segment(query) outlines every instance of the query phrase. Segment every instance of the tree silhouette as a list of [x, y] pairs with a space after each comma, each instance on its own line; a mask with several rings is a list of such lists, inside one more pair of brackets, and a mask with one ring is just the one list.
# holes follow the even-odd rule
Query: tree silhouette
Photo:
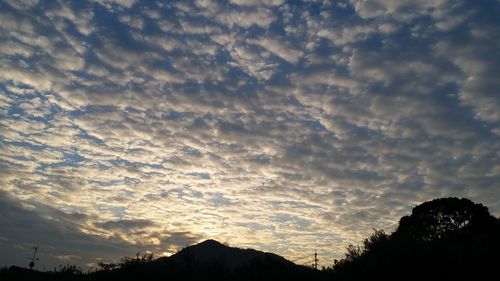
[[484, 205], [474, 203], [468, 199], [448, 198], [442, 198], [423, 203], [413, 208], [411, 215], [402, 218], [396, 231], [389, 235], [380, 230], [375, 230], [373, 234], [364, 240], [361, 246], [350, 245], [347, 249], [344, 260], [336, 261], [331, 272], [335, 280], [366, 280], [373, 279], [396, 280], [496, 280], [492, 276], [498, 276], [498, 264], [500, 264], [500, 220], [490, 215], [488, 210]]
[[460, 234], [464, 234], [487, 227], [491, 227], [495, 222], [495, 218], [490, 215], [488, 209], [481, 204], [476, 204], [469, 200], [464, 198], [460, 199], [456, 198], [439, 198], [422, 204], [413, 208], [411, 215], [401, 218], [399, 225], [396, 231], [396, 235], [417, 241], [429, 242]]
[[[71, 265], [49, 272], [35, 271], [17, 267], [0, 270], [0, 280], [82, 281], [119, 280], [239, 280], [334, 280], [338, 281], [357, 280], [498, 280], [500, 259], [500, 220], [490, 215], [486, 207], [466, 199], [450, 198], [442, 198], [430, 201], [414, 207], [411, 214], [402, 218], [395, 232], [388, 234], [382, 230], [376, 230], [359, 245], [349, 245], [346, 250], [345, 258], [335, 261], [333, 267], [320, 271], [294, 264], [278, 256], [249, 249], [240, 249], [227, 247], [215, 241], [206, 241], [183, 250], [172, 257], [153, 259], [153, 253], [138, 253], [133, 257], [123, 257], [119, 263], [98, 263], [100, 270], [83, 273], [78, 267]], [[229, 253], [226, 258], [220, 258], [220, 253]], [[239, 263], [229, 264], [240, 259]]]
[[380, 230], [374, 229], [374, 233], [363, 241], [363, 246], [365, 251], [373, 251], [386, 247], [389, 242], [390, 236], [386, 234], [384, 230]]

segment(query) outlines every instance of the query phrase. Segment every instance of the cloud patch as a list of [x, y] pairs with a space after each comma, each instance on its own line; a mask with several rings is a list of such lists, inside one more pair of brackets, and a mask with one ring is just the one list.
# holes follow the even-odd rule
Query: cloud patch
[[176, 1], [170, 2], [98, 0], [73, 4], [44, 1], [5, 1], [0, 4], [0, 178], [2, 213], [0, 235], [0, 264], [24, 264], [32, 246], [38, 243], [45, 252], [41, 266], [51, 267], [63, 262], [90, 264], [98, 260], [116, 260], [123, 256], [146, 250], [171, 255], [177, 248], [211, 237], [233, 245], [271, 251], [293, 259], [314, 245], [326, 267], [343, 254], [345, 245], [358, 242], [375, 227], [390, 230], [415, 204], [441, 196], [466, 197], [489, 206], [492, 213], [498, 216], [500, 203], [496, 186], [499, 180], [500, 101], [498, 97], [499, 49], [497, 16], [498, 1], [467, 2], [463, 1], [308, 1], [297, 3], [282, 1]]

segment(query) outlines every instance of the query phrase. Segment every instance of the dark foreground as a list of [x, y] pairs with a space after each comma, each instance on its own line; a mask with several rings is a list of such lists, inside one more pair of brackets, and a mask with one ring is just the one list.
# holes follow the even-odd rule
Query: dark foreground
[[170, 257], [153, 260], [144, 257], [124, 258], [120, 264], [101, 264], [101, 269], [95, 272], [83, 273], [75, 266], [64, 267], [60, 272], [40, 272], [14, 266], [0, 271], [0, 281], [19, 280], [45, 280], [49, 281], [64, 280], [208, 280], [445, 280], [500, 280], [500, 219], [491, 215], [486, 207], [466, 199], [450, 198], [442, 198], [426, 202], [414, 208], [411, 215], [401, 218], [398, 228], [390, 235], [378, 229], [359, 246], [349, 245], [343, 259], [334, 262], [332, 266], [319, 270], [297, 265], [277, 255], [248, 249], [231, 248], [211, 239], [189, 247]]

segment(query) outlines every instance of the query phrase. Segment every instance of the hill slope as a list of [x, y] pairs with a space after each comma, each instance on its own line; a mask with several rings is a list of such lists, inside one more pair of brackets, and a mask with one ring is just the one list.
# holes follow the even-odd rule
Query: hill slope
[[60, 280], [80, 280], [85, 281], [106, 280], [235, 280], [318, 280], [320, 272], [306, 267], [297, 265], [276, 254], [249, 249], [244, 249], [226, 246], [214, 240], [207, 240], [198, 244], [188, 247], [169, 257], [164, 257], [148, 262], [143, 262], [139, 260], [128, 259], [129, 263], [123, 264], [118, 268], [107, 270], [102, 270], [87, 274], [70, 274], [61, 272], [53, 273], [33, 271], [26, 269], [14, 267], [0, 273], [0, 280], [45, 280], [49, 281]]
[[167, 258], [160, 258], [157, 262], [175, 262], [175, 263], [187, 266], [197, 264], [218, 264], [233, 269], [250, 265], [251, 263], [264, 262], [287, 267], [298, 267], [294, 263], [276, 254], [258, 251], [253, 249], [244, 249], [226, 246], [217, 241], [210, 239], [189, 247], [185, 248], [177, 253]]

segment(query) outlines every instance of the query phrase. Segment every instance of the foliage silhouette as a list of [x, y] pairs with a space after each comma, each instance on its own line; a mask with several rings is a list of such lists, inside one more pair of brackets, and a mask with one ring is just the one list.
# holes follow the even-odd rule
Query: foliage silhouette
[[54, 272], [59, 272], [63, 274], [64, 275], [80, 275], [84, 272], [82, 270], [79, 266], [72, 264], [67, 264], [60, 267], [59, 271], [55, 270]]
[[480, 204], [476, 204], [467, 199], [449, 198], [440, 198], [422, 204], [413, 208], [411, 216], [402, 217], [396, 231], [390, 235], [380, 230], [375, 230], [373, 234], [364, 240], [362, 246], [349, 245], [344, 259], [337, 261], [329, 271], [335, 280], [365, 280], [372, 279], [395, 280], [496, 280], [499, 275], [498, 265], [500, 264], [500, 220], [490, 215], [487, 208]]
[[332, 267], [320, 271], [294, 264], [276, 255], [253, 250], [227, 247], [214, 240], [209, 240], [194, 246], [185, 248], [172, 257], [153, 259], [153, 253], [137, 253], [135, 257], [123, 257], [119, 263], [98, 263], [99, 270], [82, 273], [78, 267], [73, 265], [62, 266], [53, 272], [40, 272], [18, 267], [0, 270], [0, 280], [72, 280], [77, 281], [118, 280], [308, 280], [423, 280], [498, 280], [500, 259], [500, 219], [491, 216], [486, 207], [466, 199], [450, 198], [442, 198], [426, 202], [413, 208], [411, 215], [401, 218], [398, 228], [391, 235], [381, 230], [376, 230], [359, 245], [349, 245], [346, 250], [345, 258], [335, 261]]
[[490, 228], [495, 222], [495, 218], [490, 215], [487, 208], [480, 204], [476, 204], [467, 199], [449, 198], [442, 198], [426, 202], [414, 208], [411, 215], [401, 218], [397, 231], [397, 235], [406, 236], [406, 239], [412, 239], [418, 241], [429, 242], [455, 235], [472, 234], [469, 232], [481, 231], [481, 228]]

